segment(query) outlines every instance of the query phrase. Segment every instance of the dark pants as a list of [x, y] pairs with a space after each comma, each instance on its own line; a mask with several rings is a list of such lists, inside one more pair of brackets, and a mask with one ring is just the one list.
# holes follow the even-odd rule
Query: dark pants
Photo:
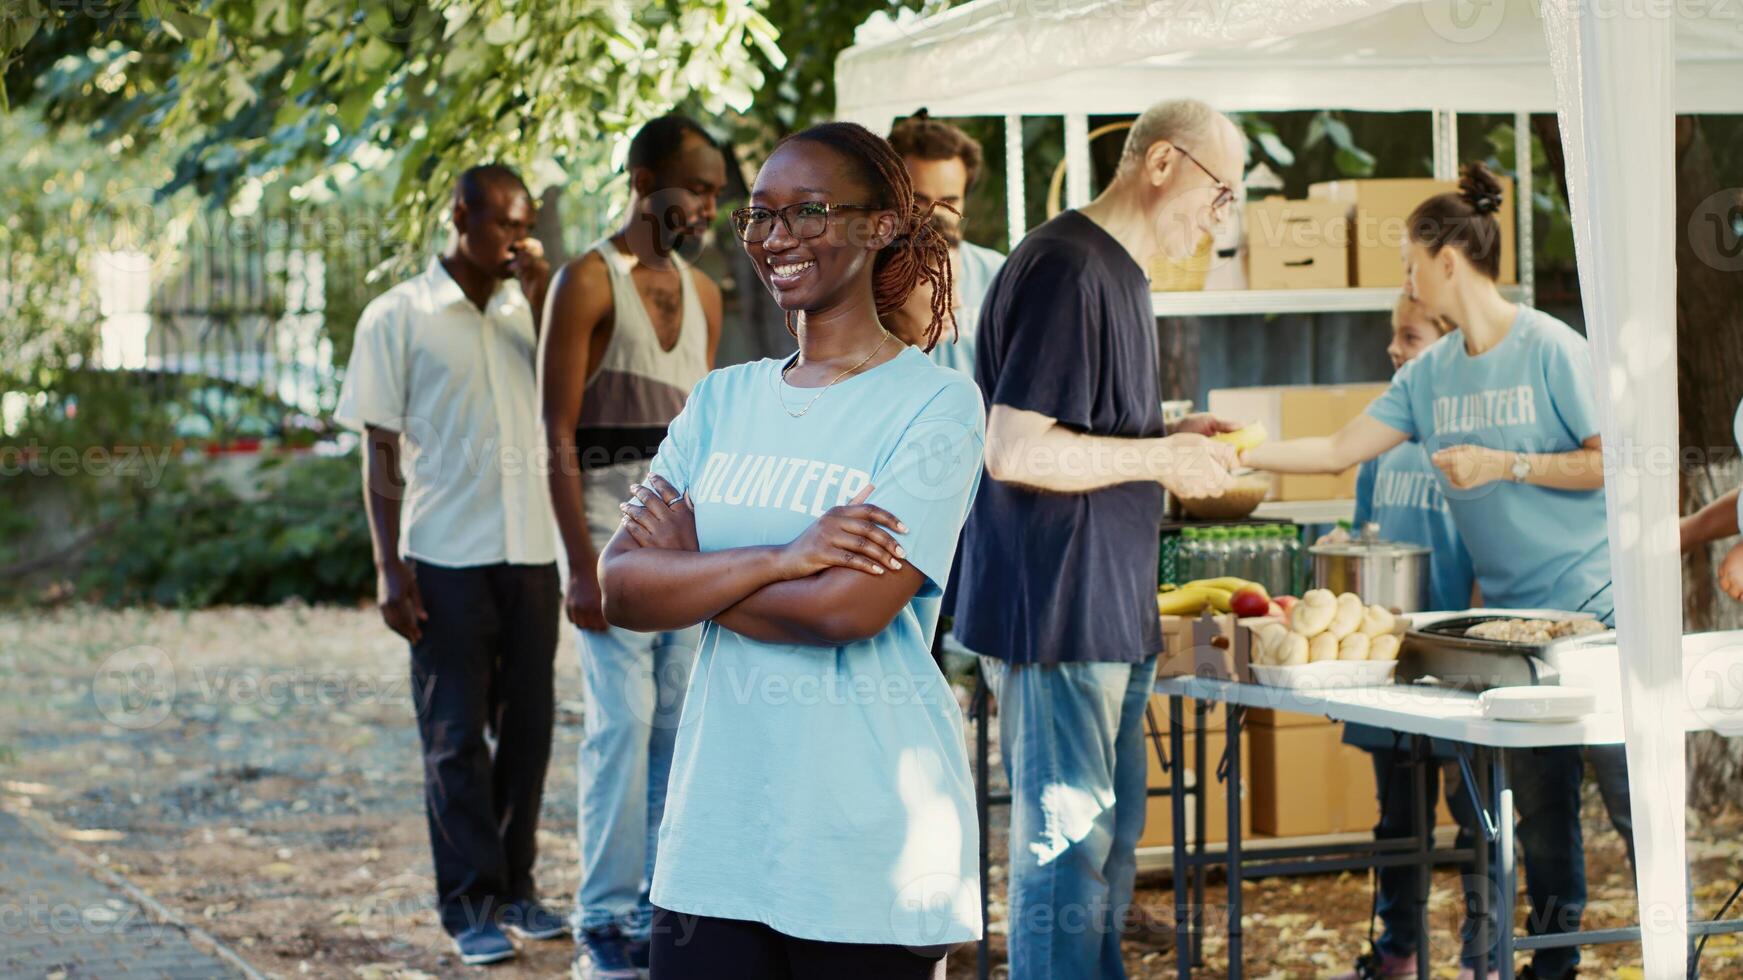
[[[1421, 944], [1417, 917], [1422, 869], [1412, 866], [1380, 868], [1376, 909], [1384, 928], [1376, 946], [1390, 956], [1406, 957], [1419, 951]], [[1402, 839], [1414, 835], [1411, 799], [1413, 779], [1409, 741], [1405, 739], [1399, 748], [1372, 748], [1381, 818], [1375, 830], [1376, 839]], [[1471, 795], [1462, 791], [1456, 769], [1447, 775], [1446, 796], [1449, 808], [1458, 826], [1456, 847], [1462, 849], [1473, 847], [1478, 823]], [[1440, 795], [1442, 767], [1434, 763], [1427, 768], [1422, 805], [1432, 825], [1436, 797]], [[1461, 961], [1469, 965], [1481, 951], [1474, 928], [1468, 923], [1462, 932]], [[1461, 874], [1470, 875], [1470, 867], [1461, 868]]]
[[504, 902], [537, 897], [532, 875], [536, 851], [535, 833], [551, 745], [554, 712], [553, 673], [562, 601], [556, 565], [498, 565], [450, 568], [415, 562], [414, 569], [428, 619], [422, 625], [422, 638], [412, 646], [413, 693], [424, 754], [425, 798], [441, 920], [450, 935], [494, 917]]
[[829, 942], [789, 937], [761, 923], [683, 914], [656, 908], [651, 933], [650, 980], [825, 980], [943, 980], [945, 949], [934, 947], [912, 949], [903, 946]]
[[[1532, 936], [1580, 930], [1588, 894], [1580, 816], [1581, 786], [1588, 761], [1614, 828], [1623, 837], [1631, 866], [1635, 857], [1624, 745], [1508, 750], [1508, 783], [1513, 787], [1517, 821], [1517, 839], [1530, 907], [1526, 930]], [[1581, 958], [1579, 947], [1538, 950], [1532, 958], [1533, 973], [1540, 980], [1561, 980], [1572, 975]]]

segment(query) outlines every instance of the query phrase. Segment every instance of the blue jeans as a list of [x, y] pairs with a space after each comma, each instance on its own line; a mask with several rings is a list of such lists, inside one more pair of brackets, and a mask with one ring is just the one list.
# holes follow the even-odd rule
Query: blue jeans
[[1136, 871], [1135, 848], [1144, 828], [1148, 776], [1143, 724], [1157, 664], [1155, 656], [1137, 664], [1085, 663], [1016, 666], [982, 656], [981, 666], [999, 706], [1001, 748], [1012, 795], [1008, 875], [1010, 980], [1125, 980], [1120, 950], [1122, 925], [1131, 911]]
[[[1631, 865], [1635, 857], [1624, 745], [1509, 750], [1506, 759], [1509, 786], [1513, 789], [1517, 824], [1515, 837], [1529, 903], [1527, 934], [1540, 935], [1578, 931], [1587, 899], [1587, 890], [1580, 811], [1581, 785], [1588, 760], [1613, 826], [1624, 838]], [[1581, 961], [1578, 947], [1538, 950], [1531, 961], [1537, 980], [1564, 980]], [[1466, 928], [1474, 930], [1493, 917], [1474, 907]]]
[[578, 768], [580, 871], [574, 925], [578, 932], [616, 925], [627, 937], [646, 938], [654, 914], [649, 898], [661, 820], [681, 710], [700, 635], [700, 626], [678, 632], [649, 634], [613, 628], [603, 632], [576, 630], [585, 701], [585, 721]]

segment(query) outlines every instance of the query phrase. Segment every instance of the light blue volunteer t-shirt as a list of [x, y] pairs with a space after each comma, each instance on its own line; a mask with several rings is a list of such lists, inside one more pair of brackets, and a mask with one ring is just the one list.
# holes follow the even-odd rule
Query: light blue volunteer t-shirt
[[1378, 522], [1383, 540], [1416, 544], [1430, 549], [1430, 610], [1461, 610], [1470, 607], [1473, 578], [1472, 562], [1441, 489], [1440, 475], [1419, 443], [1407, 442], [1365, 463], [1358, 470], [1354, 524], [1358, 532], [1365, 523]]
[[975, 347], [980, 311], [993, 279], [1005, 261], [1005, 256], [993, 249], [963, 241], [958, 244], [958, 271], [956, 286], [961, 306], [956, 312], [955, 332], [947, 331], [929, 355], [934, 362], [973, 377], [975, 362]]
[[[1572, 452], [1600, 431], [1586, 340], [1565, 323], [1522, 304], [1507, 336], [1492, 349], [1472, 358], [1459, 331], [1451, 333], [1399, 370], [1390, 387], [1366, 410], [1370, 416], [1420, 442], [1428, 454], [1463, 443], [1536, 455]], [[1454, 490], [1442, 474], [1438, 479], [1473, 564], [1486, 606], [1587, 611], [1607, 620], [1614, 614], [1603, 490], [1571, 491], [1517, 483], [1508, 478], [1469, 490]]]
[[981, 470], [985, 421], [980, 393], [971, 378], [936, 366], [919, 350], [906, 347], [896, 358], [825, 389], [786, 386], [779, 360], [768, 359], [714, 371], [696, 387], [652, 463], [652, 471], [692, 496], [702, 551], [785, 544], [871, 482], [870, 501], [894, 514], [910, 531], [897, 537], [926, 583], [883, 632], [869, 640], [834, 648], [765, 644], [707, 622], [681, 714], [652, 890], [653, 904], [677, 912], [763, 923], [789, 936], [826, 941], [924, 946], [972, 941], [980, 936], [977, 824], [960, 707], [930, 655], [941, 593]]

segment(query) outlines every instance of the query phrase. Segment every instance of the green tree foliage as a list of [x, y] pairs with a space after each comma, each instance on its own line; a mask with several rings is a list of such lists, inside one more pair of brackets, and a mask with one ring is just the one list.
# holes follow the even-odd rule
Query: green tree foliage
[[191, 188], [209, 200], [228, 201], [249, 183], [391, 168], [396, 237], [415, 255], [438, 226], [441, 201], [461, 168], [494, 159], [519, 167], [539, 185], [567, 180], [598, 184], [611, 172], [622, 134], [688, 97], [714, 112], [748, 108], [763, 79], [752, 52], [768, 66], [785, 62], [756, 0], [662, 0], [658, 2], [479, 0], [348, 2], [341, 0], [141, 0], [137, 3], [33, 7], [42, 18], [14, 17], [0, 37], [7, 92], [42, 109], [51, 122], [85, 125], [101, 140], [128, 140], [131, 147], [165, 142], [174, 154], [174, 171], [159, 192]]

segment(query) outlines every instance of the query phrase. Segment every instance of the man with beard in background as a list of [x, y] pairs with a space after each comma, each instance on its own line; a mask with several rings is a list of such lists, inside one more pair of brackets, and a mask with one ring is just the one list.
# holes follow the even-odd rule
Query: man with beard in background
[[[1005, 257], [997, 251], [964, 240], [962, 230], [967, 194], [980, 176], [983, 152], [979, 143], [956, 126], [930, 118], [924, 108], [893, 126], [888, 140], [903, 159], [913, 184], [916, 202], [923, 208], [934, 204], [933, 224], [949, 243], [956, 294], [952, 300], [956, 330], [947, 331], [930, 354], [935, 362], [973, 376], [975, 335], [982, 301]], [[908, 305], [893, 318], [892, 330], [904, 339], [915, 330], [906, 329], [910, 320], [924, 326], [930, 302], [930, 290], [916, 290]]]
[[648, 896], [678, 717], [696, 646], [699, 629], [648, 634], [609, 627], [603, 619], [596, 553], [620, 524], [619, 504], [630, 498], [692, 388], [711, 369], [720, 333], [723, 303], [718, 285], [679, 256], [680, 250], [700, 239], [715, 217], [717, 197], [726, 181], [725, 159], [717, 143], [697, 123], [678, 114], [647, 122], [630, 143], [627, 165], [632, 193], [621, 228], [557, 272], [550, 289], [540, 361], [540, 395], [551, 462], [548, 490], [569, 567], [564, 612], [576, 627], [585, 699], [585, 727], [579, 761], [580, 878], [574, 924], [577, 948], [572, 970], [575, 980], [633, 980], [645, 968], [652, 913]]

